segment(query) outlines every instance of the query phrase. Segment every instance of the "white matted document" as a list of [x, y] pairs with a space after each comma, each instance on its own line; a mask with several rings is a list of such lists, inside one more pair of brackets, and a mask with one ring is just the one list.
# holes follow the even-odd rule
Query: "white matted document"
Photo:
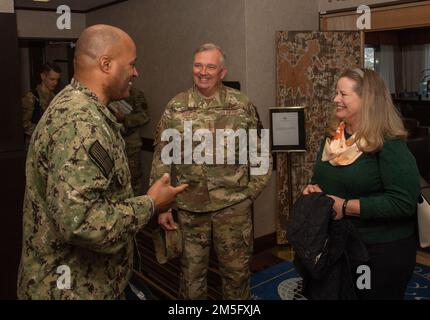
[[299, 126], [298, 119], [298, 113], [286, 112], [281, 113], [274, 113], [272, 118], [273, 136], [273, 143], [276, 145], [298, 145], [299, 143], [298, 124]]
[[301, 152], [306, 151], [305, 115], [304, 112], [305, 108], [302, 106], [294, 106], [290, 107], [277, 107], [269, 108], [271, 129], [270, 133], [271, 135], [271, 148], [272, 152]]

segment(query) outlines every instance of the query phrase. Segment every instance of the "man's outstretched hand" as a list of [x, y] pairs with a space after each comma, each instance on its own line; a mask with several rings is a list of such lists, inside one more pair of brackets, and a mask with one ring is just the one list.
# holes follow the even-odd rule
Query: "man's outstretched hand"
[[170, 179], [169, 174], [166, 173], [150, 187], [147, 194], [153, 199], [155, 207], [155, 211], [158, 213], [162, 212], [166, 212], [174, 201], [177, 194], [181, 192], [187, 188], [189, 184], [182, 184], [176, 187], [170, 186]]

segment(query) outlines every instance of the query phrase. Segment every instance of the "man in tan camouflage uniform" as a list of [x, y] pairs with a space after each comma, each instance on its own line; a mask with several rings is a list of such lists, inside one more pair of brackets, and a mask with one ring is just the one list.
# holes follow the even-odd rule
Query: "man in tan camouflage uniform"
[[134, 236], [147, 222], [155, 211], [167, 210], [174, 197], [186, 186], [170, 187], [168, 176], [164, 176], [153, 185], [145, 196], [133, 197], [130, 182], [130, 175], [124, 150], [124, 142], [120, 134], [121, 126], [107, 106], [112, 101], [128, 97], [132, 79], [138, 75], [135, 65], [136, 48], [132, 39], [120, 29], [104, 25], [95, 25], [84, 30], [77, 43], [75, 54], [75, 75], [71, 83], [58, 94], [44, 114], [36, 128], [31, 140], [26, 163], [26, 189], [24, 201], [23, 230], [23, 246], [18, 281], [18, 297], [22, 299], [116, 299], [125, 297], [124, 292], [132, 273]]
[[141, 135], [143, 126], [149, 122], [148, 109], [147, 103], [143, 92], [136, 88], [132, 87], [130, 91], [130, 96], [124, 101], [127, 103], [133, 108], [130, 113], [126, 114], [120, 109], [116, 109], [115, 114], [117, 118], [118, 122], [122, 123], [124, 127], [124, 130], [122, 134], [125, 142], [125, 148], [129, 166], [131, 177], [131, 182], [134, 194], [136, 196], [143, 194], [142, 185], [142, 168], [141, 159], [142, 137]]
[[[181, 261], [182, 268], [181, 293], [185, 299], [207, 299], [207, 272], [212, 241], [218, 257], [222, 281], [223, 299], [250, 299], [250, 272], [249, 265], [252, 253], [253, 239], [252, 212], [252, 201], [258, 196], [269, 180], [271, 173], [271, 161], [270, 154], [266, 153], [268, 162], [267, 171], [262, 175], [249, 175], [250, 164], [199, 164], [193, 163], [185, 164], [184, 158], [188, 156], [185, 151], [181, 164], [167, 165], [162, 159], [162, 151], [168, 142], [162, 142], [162, 134], [167, 129], [176, 129], [184, 136], [184, 121], [192, 121], [192, 130], [207, 129], [213, 134], [216, 129], [262, 129], [261, 124], [255, 107], [242, 92], [222, 86], [222, 80], [226, 74], [225, 55], [219, 47], [213, 44], [205, 44], [195, 52], [193, 66], [194, 87], [175, 96], [168, 104], [159, 124], [155, 141], [156, 145], [151, 174], [152, 181], [165, 173], [172, 173], [172, 179], [176, 176], [176, 181], [189, 183], [189, 188], [177, 197], [178, 220], [183, 233], [184, 245]], [[168, 231], [177, 227], [171, 213], [166, 213], [159, 216], [159, 224]]]
[[23, 125], [25, 136], [25, 143], [26, 149], [28, 149], [28, 145], [32, 134], [38, 122], [52, 100], [55, 96], [54, 90], [58, 84], [61, 74], [61, 69], [57, 64], [50, 62], [46, 62], [42, 67], [40, 75], [41, 79], [41, 83], [36, 88], [29, 92], [22, 98], [23, 118]]

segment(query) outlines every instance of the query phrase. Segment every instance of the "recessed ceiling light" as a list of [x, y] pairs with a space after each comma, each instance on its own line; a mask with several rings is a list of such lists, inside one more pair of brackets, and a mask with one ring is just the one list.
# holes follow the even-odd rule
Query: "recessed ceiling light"
[[33, 0], [33, 2], [49, 2], [52, 0]]

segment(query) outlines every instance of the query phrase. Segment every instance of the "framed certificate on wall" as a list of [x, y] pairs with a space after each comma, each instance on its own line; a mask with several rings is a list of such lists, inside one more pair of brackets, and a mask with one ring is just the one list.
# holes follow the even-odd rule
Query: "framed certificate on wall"
[[306, 152], [305, 116], [304, 112], [305, 108], [304, 106], [292, 106], [290, 107], [275, 107], [269, 108], [271, 129], [270, 132], [271, 148], [272, 152]]

